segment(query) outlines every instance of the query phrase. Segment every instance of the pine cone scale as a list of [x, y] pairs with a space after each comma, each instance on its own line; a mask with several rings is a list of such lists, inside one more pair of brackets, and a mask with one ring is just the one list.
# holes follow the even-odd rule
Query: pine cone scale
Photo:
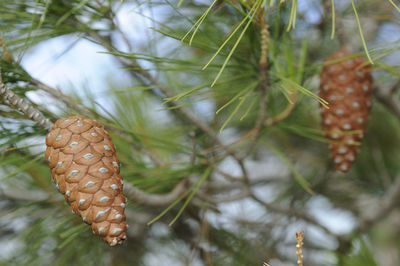
[[73, 135], [71, 138], [70, 142], [65, 145], [62, 149], [61, 151], [66, 154], [75, 154], [81, 152], [81, 151], [89, 146], [89, 140], [88, 142], [85, 138], [81, 138], [83, 137], [78, 135]]

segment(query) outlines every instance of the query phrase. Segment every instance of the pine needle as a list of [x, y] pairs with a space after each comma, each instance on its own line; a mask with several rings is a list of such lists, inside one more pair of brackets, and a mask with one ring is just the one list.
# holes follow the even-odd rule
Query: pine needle
[[179, 8], [183, 2], [183, 0], [180, 0], [177, 5]]
[[190, 200], [186, 200], [183, 207], [181, 209], [178, 214], [170, 224], [170, 226], [172, 225], [181, 214], [183, 210], [187, 205], [189, 202], [194, 195], [192, 197], [192, 191], [197, 192], [197, 191], [200, 186], [205, 180], [209, 175], [211, 168], [207, 168], [202, 177], [193, 185], [187, 190], [176, 200], [171, 204], [156, 217], [147, 223], [148, 226], [159, 220], [162, 217], [170, 210], [174, 207], [181, 201], [189, 195]]
[[308, 90], [295, 82], [289, 79], [279, 75], [277, 75], [281, 80], [287, 83], [291, 86], [298, 90], [302, 93], [316, 100], [322, 105], [326, 108], [329, 109], [328, 102], [317, 95]]
[[62, 16], [55, 24], [55, 27], [57, 27], [63, 22], [77, 10], [81, 8], [89, 2], [91, 0], [84, 0], [79, 3], [79, 4], [74, 7], [69, 11]]
[[216, 115], [217, 114], [228, 106], [232, 103], [242, 95], [247, 92], [251, 89], [255, 87], [259, 82], [257, 81], [252, 83], [244, 89], [238, 93], [230, 100], [220, 108], [216, 111]]
[[392, 0], [388, 0], [397, 10], [400, 14], [400, 9]]
[[[185, 91], [177, 95], [170, 97], [164, 99], [163, 105], [170, 102], [175, 101], [177, 101], [194, 93], [195, 92], [207, 87], [211, 86], [210, 85], [209, 83], [203, 83], [202, 85], [198, 86], [187, 91]], [[223, 80], [218, 81], [218, 85], [221, 85], [231, 83], [238, 80], [252, 76], [254, 74], [245, 73], [245, 74], [227, 78]]]
[[189, 189], [186, 191], [176, 200], [165, 209], [157, 216], [146, 224], [149, 226], [160, 219], [162, 217], [170, 210], [174, 207], [190, 193], [191, 189]]
[[219, 48], [217, 51], [202, 69], [203, 70], [205, 70], [211, 63], [221, 51], [229, 41], [236, 33], [246, 21], [248, 18], [248, 21], [238, 38], [235, 43], [228, 55], [214, 80], [211, 85], [211, 87], [213, 87], [221, 75], [230, 59], [244, 35], [244, 34], [247, 30], [247, 29], [253, 20], [255, 14], [256, 14], [259, 7], [264, 5], [266, 0], [260, 1], [262, 0], [257, 0], [253, 7], [250, 11], [246, 16], [233, 31]]
[[182, 207], [174, 218], [169, 224], [169, 226], [172, 226], [181, 215], [196, 193], [200, 187], [209, 176], [211, 172], [212, 167], [210, 167], [206, 169], [203, 175], [198, 181], [193, 188], [192, 191], [185, 202]]
[[33, 159], [26, 162], [21, 166], [12, 171], [7, 175], [4, 176], [0, 178], [0, 181], [14, 176], [21, 172], [22, 172], [28, 169], [37, 162], [44, 158], [42, 154], [39, 154]]
[[331, 5], [332, 11], [332, 24], [331, 39], [334, 39], [335, 33], [335, 5], [334, 0], [332, 0], [332, 7]]
[[270, 143], [265, 141], [266, 144], [268, 148], [272, 150], [289, 168], [299, 185], [310, 194], [313, 195], [316, 193], [310, 188], [310, 183], [298, 172], [294, 166], [290, 161], [284, 154], [271, 144]]
[[294, 104], [294, 103], [291, 98], [290, 96], [293, 92], [291, 91], [287, 88], [281, 85], [279, 85], [278, 88], [279, 88], [286, 99], [290, 104]]
[[[182, 37], [181, 41], [183, 42], [189, 34], [193, 31], [193, 33], [190, 39], [189, 44], [190, 46], [192, 43], [193, 39], [197, 32], [200, 26], [205, 19], [212, 8], [218, 0], [214, 0], [212, 4], [209, 7], [201, 16], [187, 33]], [[178, 7], [180, 4], [183, 0], [182, 0], [178, 3]]]
[[[353, 146], [360, 146], [361, 143], [355, 141], [351, 143], [346, 142], [342, 141], [338, 141], [327, 138], [326, 135], [325, 131], [315, 129], [301, 126], [297, 126], [288, 125], [284, 123], [279, 123], [279, 127], [289, 131], [297, 135], [310, 139], [323, 143], [337, 144]], [[339, 132], [331, 132], [329, 133], [334, 133], [340, 136], [350, 135], [363, 133], [362, 131], [358, 130], [354, 130], [349, 132], [348, 131], [344, 132], [345, 131]]]
[[218, 49], [214, 55], [212, 57], [206, 64], [202, 69], [203, 70], [204, 70], [213, 62], [216, 57], [221, 51], [229, 41], [236, 33], [250, 16], [251, 15], [254, 8], [250, 11], [250, 13], [249, 11], [245, 17], [231, 33]]
[[[75, 233], [80, 233], [85, 231], [89, 229], [85, 223], [83, 223], [76, 226], [72, 227], [67, 230], [63, 231], [59, 236], [62, 238], [66, 238], [70, 236]], [[71, 215], [71, 217], [75, 217], [73, 216]]]
[[208, 83], [207, 84], [203, 84], [199, 86], [181, 93], [175, 96], [167, 98], [166, 97], [163, 103], [162, 103], [163, 105], [173, 101], [177, 101], [193, 93], [206, 87], [207, 87]]
[[39, 20], [38, 26], [37, 26], [36, 30], [39, 30], [44, 22], [45, 21], [49, 6], [50, 6], [51, 2], [51, 0], [47, 0], [46, 3], [45, 8]]
[[240, 117], [240, 121], [244, 120], [247, 116], [250, 111], [256, 102], [256, 100], [253, 96], [253, 98], [248, 106], [247, 110], [245, 112], [241, 118]]
[[308, 39], [306, 38], [302, 41], [301, 52], [299, 58], [298, 66], [296, 71], [297, 73], [296, 77], [296, 81], [298, 84], [302, 84], [303, 80], [304, 73], [305, 71], [305, 67], [307, 59], [308, 45]]
[[260, 5], [260, 2], [258, 1], [252, 10], [254, 12], [248, 12], [252, 14], [251, 15], [249, 18], [247, 23], [239, 36], [231, 50], [228, 55], [214, 80], [211, 85], [212, 88], [223, 72], [228, 62], [233, 54], [248, 28], [253, 20], [255, 13], [256, 15], [257, 10]]
[[365, 51], [368, 59], [371, 64], [374, 64], [371, 58], [366, 44], [362, 30], [361, 25], [359, 18], [358, 13], [355, 6], [354, 1], [355, 0], [351, 0], [351, 2], [353, 9], [354, 13], [356, 17], [357, 24], [359, 29], [360, 35], [364, 48]]
[[288, 25], [287, 31], [290, 31], [291, 28], [295, 29], [296, 18], [297, 14], [297, 0], [293, 0], [292, 3], [290, 17]]
[[228, 118], [221, 127], [220, 129], [220, 133], [221, 133], [233, 117], [238, 111], [243, 103], [244, 103], [245, 100], [248, 96], [250, 92], [249, 90], [244, 96], [239, 99], [239, 102], [232, 113], [230, 114]]
[[60, 238], [65, 239], [64, 241], [60, 243], [57, 247], [57, 249], [61, 249], [78, 237], [81, 236], [82, 233], [88, 230], [89, 227], [84, 223], [83, 223], [81, 224], [80, 224], [67, 230], [60, 234]]

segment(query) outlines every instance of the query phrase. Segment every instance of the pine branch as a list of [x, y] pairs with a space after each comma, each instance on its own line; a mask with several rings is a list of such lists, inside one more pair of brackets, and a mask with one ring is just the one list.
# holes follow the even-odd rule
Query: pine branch
[[48, 195], [46, 195], [46, 192], [42, 191], [37, 191], [23, 190], [20, 188], [15, 188], [7, 187], [7, 189], [4, 189], [0, 187], [0, 198], [10, 199], [10, 200], [31, 201], [31, 202], [38, 201], [42, 201], [48, 199]]
[[321, 224], [313, 217], [309, 215], [302, 210], [298, 210], [293, 208], [284, 208], [280, 206], [265, 202], [265, 201], [261, 199], [252, 192], [251, 191], [250, 197], [260, 204], [270, 211], [275, 213], [279, 213], [288, 216], [293, 216], [303, 220], [322, 229], [325, 233], [338, 239], [343, 239], [342, 235], [339, 235], [335, 233], [330, 230], [325, 226]]
[[174, 189], [170, 192], [166, 194], [148, 194], [136, 188], [128, 183], [124, 184], [124, 194], [131, 200], [136, 204], [150, 206], [165, 206], [169, 205], [181, 196], [181, 195], [186, 189], [186, 185], [187, 181], [188, 180], [184, 179], [176, 185]]
[[47, 130], [49, 130], [53, 127], [53, 123], [48, 119], [38, 110], [25, 100], [21, 98], [17, 95], [9, 88], [3, 83], [1, 76], [1, 68], [0, 71], [0, 95], [6, 100], [7, 100], [10, 106], [19, 110], [30, 119], [40, 126]]
[[268, 49], [270, 38], [264, 10], [260, 10], [258, 17], [260, 26], [261, 44], [260, 42], [261, 53], [259, 63], [259, 76], [262, 80], [258, 88], [260, 93], [259, 110], [257, 120], [253, 129], [255, 131], [255, 135], [252, 141], [248, 144], [246, 148], [243, 152], [242, 158], [246, 158], [255, 148], [258, 142], [261, 135], [262, 130], [265, 125], [264, 121], [265, 121], [267, 114], [267, 100], [266, 98], [268, 86]]
[[369, 228], [389, 215], [393, 209], [397, 207], [400, 201], [400, 177], [397, 177], [395, 181], [385, 195], [379, 199], [375, 200], [373, 204], [369, 204], [369, 206], [373, 206], [376, 208], [370, 208], [366, 209], [364, 208], [360, 208], [361, 215], [360, 228], [359, 228], [361, 232], [366, 232]]

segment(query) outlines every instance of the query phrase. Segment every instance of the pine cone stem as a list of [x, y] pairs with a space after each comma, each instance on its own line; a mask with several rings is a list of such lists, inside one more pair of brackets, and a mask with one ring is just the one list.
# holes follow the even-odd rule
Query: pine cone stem
[[17, 95], [9, 88], [2, 82], [1, 73], [1, 67], [0, 69], [0, 95], [6, 100], [7, 100], [10, 106], [17, 109], [26, 115], [30, 119], [34, 121], [34, 122], [42, 127], [46, 130], [50, 130], [53, 126], [53, 123], [48, 119], [38, 110], [25, 100], [21, 98]]

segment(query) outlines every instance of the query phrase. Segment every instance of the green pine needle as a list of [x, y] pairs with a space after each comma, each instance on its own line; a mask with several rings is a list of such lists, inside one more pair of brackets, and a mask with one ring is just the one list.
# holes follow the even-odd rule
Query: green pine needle
[[[195, 23], [189, 31], [182, 37], [181, 41], [183, 42], [189, 34], [193, 31], [193, 33], [188, 44], [191, 45], [194, 38], [199, 28], [205, 19], [212, 8], [218, 0], [214, 0], [212, 4], [209, 7], [201, 16]], [[178, 3], [178, 7], [180, 4], [183, 0], [182, 0]]]
[[35, 158], [26, 162], [22, 166], [17, 168], [9, 173], [9, 174], [4, 176], [0, 178], [0, 181], [14, 176], [21, 172], [22, 172], [28, 169], [34, 165], [43, 158], [43, 154], [38, 154], [40, 155], [35, 156]]
[[188, 199], [185, 202], [183, 206], [180, 210], [177, 215], [174, 219], [170, 224], [170, 226], [178, 219], [184, 209], [193, 197], [201, 185], [206, 179], [209, 175], [211, 170], [211, 168], [207, 168], [202, 177], [194, 184], [187, 190], [176, 200], [160, 213], [160, 214], [146, 224], [149, 226], [160, 219], [161, 218], [170, 210], [174, 207], [181, 201], [189, 195]]
[[293, 0], [292, 3], [290, 16], [288, 25], [287, 30], [288, 31], [290, 31], [291, 28], [295, 29], [296, 20], [297, 12], [297, 0]]
[[254, 88], [259, 82], [257, 81], [252, 83], [244, 89], [238, 93], [231, 99], [225, 104], [216, 111], [216, 115], [224, 109], [231, 104], [242, 95], [246, 93], [250, 90]]
[[296, 169], [292, 163], [291, 163], [289, 158], [286, 156], [274, 146], [268, 142], [264, 141], [267, 147], [273, 151], [289, 168], [299, 185], [306, 191], [310, 194], [313, 195], [316, 193], [311, 189], [310, 184]]
[[211, 172], [212, 168], [210, 167], [208, 168], [207, 168], [202, 176], [194, 186], [190, 194], [186, 200], [176, 216], [174, 218], [169, 224], [169, 226], [172, 226], [177, 220], [180, 217], [184, 210], [190, 202], [200, 187], [209, 176]]
[[250, 13], [249, 11], [246, 16], [238, 25], [231, 33], [218, 49], [215, 53], [202, 69], [205, 70], [214, 60], [221, 51], [229, 41], [236, 33], [250, 16], [253, 13], [251, 12], [255, 9], [252, 9]]
[[83, 0], [77, 5], [69, 11], [62, 16], [55, 24], [55, 28], [56, 27], [60, 26], [62, 22], [63, 22], [74, 13], [74, 12], [78, 10], [87, 4], [91, 0]]
[[392, 0], [388, 0], [397, 10], [400, 14], [400, 9]]
[[249, 95], [250, 91], [248, 91], [243, 97], [239, 98], [239, 102], [232, 113], [230, 114], [228, 118], [221, 127], [220, 129], [220, 133], [222, 132], [227, 125], [231, 120], [233, 117], [238, 111], [244, 102], [245, 100]]
[[351, 2], [356, 19], [360, 34], [364, 49], [368, 59], [371, 64], [374, 64], [371, 58], [366, 44], [362, 30], [361, 25], [359, 18], [358, 13], [355, 6], [354, 1], [355, 0], [351, 0]]
[[209, 61], [202, 69], [206, 69], [209, 65], [215, 58], [220, 52], [223, 48], [235, 34], [238, 30], [244, 23], [248, 18], [248, 21], [229, 53], [218, 73], [211, 85], [211, 87], [213, 87], [223, 72], [228, 62], [233, 54], [248, 28], [253, 20], [254, 17], [257, 12], [258, 8], [264, 4], [266, 0], [262, 1], [261, 0], [257, 0], [253, 7], [247, 15], [235, 29], [229, 36]]
[[331, 39], [334, 39], [335, 33], [335, 4], [334, 0], [332, 0], [332, 6], [331, 4], [332, 14], [332, 24]]
[[329, 109], [329, 104], [328, 102], [317, 95], [308, 90], [295, 82], [289, 79], [279, 75], [277, 75], [280, 79], [286, 83], [291, 87], [295, 88], [296, 89], [302, 93], [316, 100], [324, 107], [328, 109]]
[[255, 104], [256, 102], [256, 98], [253, 97], [253, 98], [248, 106], [247, 110], [245, 112], [240, 119], [240, 121], [244, 120], [247, 116], [252, 108]]

